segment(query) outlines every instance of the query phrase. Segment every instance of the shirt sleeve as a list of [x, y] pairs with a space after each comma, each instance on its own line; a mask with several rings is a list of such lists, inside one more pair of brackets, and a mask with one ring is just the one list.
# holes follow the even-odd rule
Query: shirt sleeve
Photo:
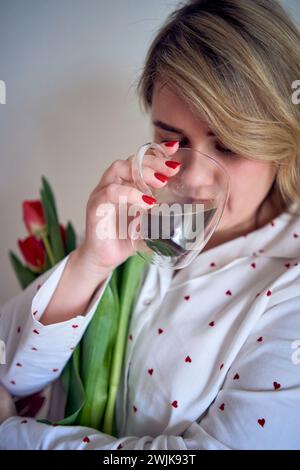
[[180, 436], [164, 435], [153, 437], [149, 435], [141, 437], [127, 436], [116, 438], [89, 428], [74, 426], [52, 426], [38, 423], [34, 420], [15, 417], [7, 419], [0, 427], [0, 444], [5, 449], [86, 449], [112, 450], [116, 449], [133, 450], [255, 450], [292, 450], [300, 448], [300, 376], [299, 372], [300, 362], [300, 319], [299, 315], [300, 295], [273, 306], [266, 311], [248, 337], [228, 372], [224, 383], [205, 416], [191, 423]]
[[87, 327], [97, 307], [99, 301], [110, 279], [111, 275], [104, 281], [94, 293], [85, 312], [69, 320], [49, 325], [43, 325], [39, 320], [43, 314], [59, 282], [70, 255], [68, 255], [54, 267], [41, 275], [23, 291], [2, 306], [0, 313], [0, 338], [5, 344], [6, 364], [0, 364], [0, 381], [13, 396], [25, 396], [39, 391], [58, 378]]

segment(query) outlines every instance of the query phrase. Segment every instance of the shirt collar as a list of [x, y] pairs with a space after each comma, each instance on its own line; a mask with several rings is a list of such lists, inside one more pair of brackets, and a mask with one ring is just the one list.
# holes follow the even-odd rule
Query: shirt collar
[[247, 234], [228, 241], [202, 252], [186, 267], [180, 270], [172, 281], [173, 270], [166, 268], [156, 266], [160, 286], [163, 292], [171, 285], [175, 287], [188, 279], [206, 274], [236, 261], [240, 258], [247, 257], [253, 258], [260, 257], [264, 257], [290, 259], [300, 257], [300, 206], [294, 203], [288, 210], [281, 213], [270, 222], [262, 227]]

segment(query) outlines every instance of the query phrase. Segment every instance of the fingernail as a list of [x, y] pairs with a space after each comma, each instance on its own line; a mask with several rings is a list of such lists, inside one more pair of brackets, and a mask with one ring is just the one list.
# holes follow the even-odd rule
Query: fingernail
[[146, 201], [146, 203], [151, 205], [157, 202], [155, 198], [152, 197], [147, 195], [143, 195], [142, 198], [145, 203]]
[[168, 181], [169, 178], [166, 175], [156, 172], [155, 171], [154, 175], [156, 178], [162, 182], [164, 182]]
[[180, 167], [181, 163], [179, 162], [173, 161], [169, 161], [169, 160], [165, 162], [166, 166], [170, 167], [170, 168], [174, 169], [178, 168], [179, 165]]
[[167, 147], [173, 147], [179, 142], [177, 141], [170, 141], [162, 143]]

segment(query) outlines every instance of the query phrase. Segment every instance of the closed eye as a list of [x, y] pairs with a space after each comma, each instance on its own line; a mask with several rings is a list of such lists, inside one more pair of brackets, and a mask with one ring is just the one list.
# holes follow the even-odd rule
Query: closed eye
[[222, 153], [228, 153], [233, 154], [233, 152], [229, 149], [224, 147], [218, 142], [216, 142], [215, 145], [216, 150], [220, 151]]
[[168, 138], [170, 139], [160, 139], [160, 143], [164, 143], [169, 141], [172, 140], [178, 140], [180, 148], [181, 147], [188, 147], [189, 141], [187, 138], [179, 139], [174, 139]]
[[[215, 149], [219, 152], [223, 154], [228, 154], [235, 155], [235, 153], [229, 149], [223, 146], [220, 142], [216, 141], [214, 145], [215, 145]], [[189, 139], [187, 138], [183, 138], [179, 140], [179, 146], [182, 147], [189, 147]], [[160, 139], [160, 143], [163, 143], [173, 139], [170, 138], [168, 139]]]

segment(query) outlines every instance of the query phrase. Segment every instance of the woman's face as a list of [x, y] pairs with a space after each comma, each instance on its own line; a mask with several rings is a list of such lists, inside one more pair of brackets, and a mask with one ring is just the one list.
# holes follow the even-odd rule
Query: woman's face
[[154, 141], [158, 143], [169, 140], [180, 140], [181, 146], [190, 147], [212, 156], [226, 168], [230, 178], [230, 194], [221, 220], [217, 232], [224, 231], [228, 232], [233, 231], [237, 233], [244, 230], [251, 230], [254, 222], [256, 210], [271, 188], [276, 172], [274, 165], [269, 162], [252, 161], [227, 151], [214, 135], [205, 123], [200, 120], [191, 110], [181, 97], [177, 95], [166, 85], [162, 86], [160, 82], [155, 82], [152, 105], [152, 120], [154, 127]]

